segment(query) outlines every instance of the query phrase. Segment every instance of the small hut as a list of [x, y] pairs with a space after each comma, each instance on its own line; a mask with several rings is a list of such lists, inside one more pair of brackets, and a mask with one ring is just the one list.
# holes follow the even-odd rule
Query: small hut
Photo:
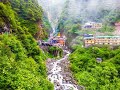
[[96, 58], [97, 63], [101, 63], [102, 62], [102, 58]]

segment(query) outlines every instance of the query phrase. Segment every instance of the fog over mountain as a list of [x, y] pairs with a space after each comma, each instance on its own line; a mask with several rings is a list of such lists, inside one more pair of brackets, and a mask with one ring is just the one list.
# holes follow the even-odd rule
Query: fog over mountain
[[38, 0], [39, 4], [43, 7], [44, 11], [47, 13], [48, 17], [49, 20], [53, 29], [53, 33], [55, 30], [56, 26], [57, 26], [60, 15], [64, 6], [64, 4], [66, 0]]
[[53, 28], [55, 28], [57, 26], [59, 18], [60, 18], [62, 10], [63, 10], [65, 5], [68, 4], [68, 16], [66, 16], [71, 18], [72, 17], [82, 18], [84, 21], [88, 21], [91, 20], [92, 17], [96, 17], [99, 13], [100, 12], [102, 11], [100, 10], [109, 10], [113, 11], [114, 10], [119, 6], [120, 0], [38, 0], [40, 4], [47, 13], [48, 15], [49, 20]]
[[120, 4], [119, 6], [120, 0], [69, 0], [69, 9], [68, 10], [69, 16], [73, 17], [77, 18], [76, 17], [84, 19], [85, 21], [89, 21], [90, 18], [98, 16], [100, 12], [103, 12], [100, 10], [108, 10], [112, 11], [116, 9], [118, 9], [116, 8], [120, 6]]

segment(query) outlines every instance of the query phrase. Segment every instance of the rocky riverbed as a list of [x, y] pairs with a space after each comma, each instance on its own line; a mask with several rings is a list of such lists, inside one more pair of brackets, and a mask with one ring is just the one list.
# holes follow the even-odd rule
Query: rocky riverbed
[[54, 90], [82, 90], [82, 87], [78, 86], [76, 82], [73, 77], [69, 68], [69, 63], [71, 62], [68, 61], [68, 57], [70, 53], [69, 51], [65, 50], [64, 49], [64, 53], [66, 53], [64, 57], [58, 60], [54, 60], [48, 59], [47, 61], [47, 65], [48, 77], [49, 81], [51, 81], [54, 85]]

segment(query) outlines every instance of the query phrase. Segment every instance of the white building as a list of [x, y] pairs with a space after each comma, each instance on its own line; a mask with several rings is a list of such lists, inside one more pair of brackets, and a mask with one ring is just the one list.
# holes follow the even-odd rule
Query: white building
[[102, 23], [90, 22], [88, 22], [84, 24], [83, 28], [94, 29], [98, 29], [102, 28]]

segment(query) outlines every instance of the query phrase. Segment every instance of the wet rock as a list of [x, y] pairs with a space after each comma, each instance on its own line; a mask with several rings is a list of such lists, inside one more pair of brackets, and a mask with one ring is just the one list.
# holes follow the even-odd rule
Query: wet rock
[[48, 74], [48, 78], [50, 82], [51, 81], [53, 84], [54, 82], [54, 89], [57, 90], [71, 90], [73, 87], [73, 90], [80, 90], [82, 89], [78, 88], [77, 84], [73, 77], [72, 76], [71, 72], [69, 68], [69, 63], [70, 63], [67, 59], [69, 55], [69, 52], [68, 51], [64, 51], [65, 53], [65, 55], [62, 59], [58, 60], [50, 60], [49, 58], [47, 62], [46, 62]]

